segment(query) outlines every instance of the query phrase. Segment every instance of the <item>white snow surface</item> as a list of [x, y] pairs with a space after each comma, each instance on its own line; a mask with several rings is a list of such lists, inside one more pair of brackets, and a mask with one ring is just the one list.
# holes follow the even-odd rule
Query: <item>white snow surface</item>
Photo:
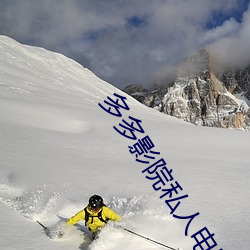
[[[53, 231], [56, 225], [64, 226], [64, 221], [57, 216], [68, 218], [86, 206], [90, 196], [94, 194], [102, 195], [106, 204], [122, 216], [123, 220], [120, 224], [124, 227], [169, 246], [186, 250], [192, 249], [196, 242], [190, 237], [204, 227], [215, 234], [214, 238], [218, 245], [213, 249], [234, 250], [250, 250], [250, 223], [249, 214], [250, 180], [249, 152], [250, 136], [249, 132], [194, 126], [163, 114], [142, 105], [124, 93], [100, 79], [87, 69], [62, 55], [39, 48], [22, 45], [7, 37], [0, 35], [0, 196], [1, 228], [0, 241], [0, 249], [8, 250], [19, 249], [47, 249], [134, 250], [165, 249], [163, 247], [131, 234], [109, 223], [102, 231], [98, 239], [91, 243], [85, 232], [84, 221], [65, 230], [65, 235], [62, 239], [48, 237], [35, 220], [41, 221]], [[182, 188], [175, 197], [188, 194], [188, 198], [182, 199], [174, 214], [181, 216], [188, 216], [198, 212], [201, 213], [190, 224], [187, 237], [184, 230], [188, 221], [173, 218], [167, 205], [160, 197], [162, 190], [155, 191], [152, 186], [153, 181], [145, 178], [146, 174], [142, 172], [149, 164], [137, 162], [135, 156], [129, 153], [129, 147], [138, 141], [123, 137], [112, 126], [119, 127], [123, 119], [129, 122], [129, 116], [140, 119], [145, 133], [135, 132], [138, 139], [148, 135], [155, 145], [154, 150], [160, 153], [152, 163], [161, 158], [165, 160], [168, 168], [173, 170], [174, 181], [178, 181]], [[113, 116], [99, 107], [98, 102], [103, 105], [108, 96], [115, 100], [114, 93], [125, 96], [130, 110], [121, 109], [122, 117]], [[164, 188], [171, 187], [169, 181]]]

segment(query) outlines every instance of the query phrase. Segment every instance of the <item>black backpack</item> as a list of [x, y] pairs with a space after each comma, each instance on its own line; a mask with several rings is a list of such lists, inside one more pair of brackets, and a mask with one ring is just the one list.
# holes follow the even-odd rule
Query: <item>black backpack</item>
[[91, 214], [87, 211], [87, 207], [84, 208], [85, 214], [85, 226], [87, 226], [87, 222], [88, 222], [90, 218], [92, 219], [91, 224], [93, 223], [93, 219], [94, 217], [98, 217], [99, 220], [105, 223], [106, 223], [110, 220], [109, 219], [105, 220], [103, 219], [102, 214], [102, 208], [101, 211], [96, 215], [98, 216], [94, 216], [90, 215]]

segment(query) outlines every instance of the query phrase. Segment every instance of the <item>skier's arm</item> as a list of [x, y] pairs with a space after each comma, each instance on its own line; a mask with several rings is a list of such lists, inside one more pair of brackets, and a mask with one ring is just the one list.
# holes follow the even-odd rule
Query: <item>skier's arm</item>
[[86, 211], [82, 210], [80, 211], [69, 219], [67, 222], [67, 224], [73, 225], [80, 221], [80, 220], [84, 220], [85, 216], [85, 212]]
[[105, 208], [105, 217], [113, 221], [117, 221], [119, 222], [123, 219], [121, 219], [120, 215], [117, 214], [112, 210], [106, 207]]

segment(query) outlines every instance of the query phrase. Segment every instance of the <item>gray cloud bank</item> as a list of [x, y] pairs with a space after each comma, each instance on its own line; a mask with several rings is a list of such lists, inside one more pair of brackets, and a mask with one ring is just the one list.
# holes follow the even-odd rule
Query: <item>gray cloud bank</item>
[[[250, 10], [246, 8], [248, 0], [148, 0], [45, 0], [41, 1], [27, 0], [0, 0], [0, 34], [9, 36], [23, 43], [40, 46], [55, 51], [60, 52], [76, 60], [94, 72], [98, 76], [116, 86], [122, 88], [131, 83], [143, 83], [146, 87], [157, 81], [164, 80], [168, 72], [182, 60], [199, 49], [210, 46], [212, 52], [217, 56], [217, 60], [225, 64], [250, 63]], [[244, 13], [242, 17], [239, 12], [243, 9]]]

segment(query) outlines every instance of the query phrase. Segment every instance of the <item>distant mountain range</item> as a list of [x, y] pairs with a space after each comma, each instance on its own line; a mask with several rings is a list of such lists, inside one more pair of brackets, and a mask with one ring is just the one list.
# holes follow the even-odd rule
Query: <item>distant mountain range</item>
[[250, 126], [250, 66], [243, 68], [233, 69], [229, 69], [221, 71], [212, 61], [208, 50], [204, 49], [187, 58], [176, 70], [176, 75], [175, 79], [172, 83], [156, 85], [147, 91], [141, 84], [133, 84], [126, 87], [123, 91], [132, 96], [140, 102], [159, 111], [168, 115], [176, 117], [193, 124], [205, 126], [226, 128], [243, 129], [248, 130]]

